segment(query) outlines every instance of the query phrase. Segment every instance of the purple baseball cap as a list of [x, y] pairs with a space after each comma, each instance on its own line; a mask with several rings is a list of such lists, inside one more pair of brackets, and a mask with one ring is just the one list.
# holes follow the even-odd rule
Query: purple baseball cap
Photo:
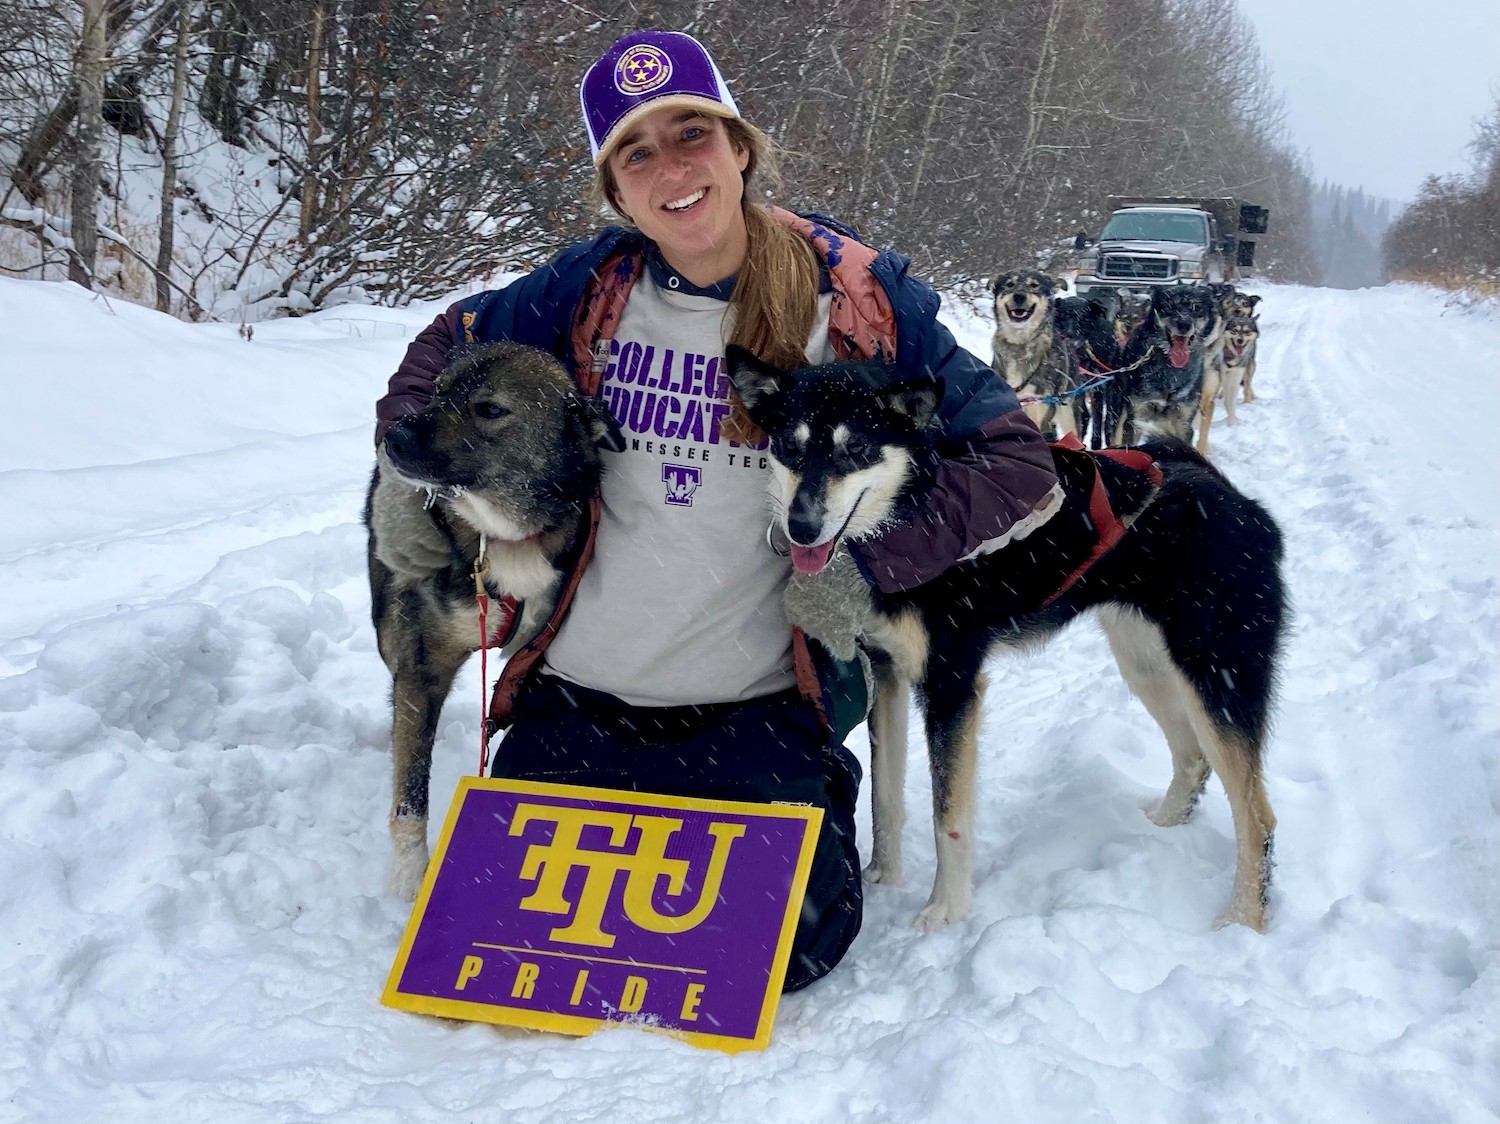
[[722, 76], [706, 49], [694, 38], [682, 32], [637, 31], [620, 39], [586, 71], [580, 86], [582, 116], [589, 136], [594, 166], [602, 164], [621, 135], [644, 116], [657, 109], [672, 106], [688, 106], [725, 119], [741, 116]]

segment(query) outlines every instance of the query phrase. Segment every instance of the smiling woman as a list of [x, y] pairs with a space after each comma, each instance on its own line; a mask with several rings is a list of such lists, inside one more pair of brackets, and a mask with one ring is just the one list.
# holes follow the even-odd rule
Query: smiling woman
[[747, 226], [742, 208], [743, 174], [749, 161], [749, 149], [731, 142], [723, 121], [698, 109], [667, 107], [650, 112], [621, 136], [604, 160], [607, 194], [613, 206], [654, 242], [669, 265], [692, 283], [703, 288], [737, 272], [745, 259], [748, 241]]
[[[841, 539], [847, 512], [794, 545], [800, 557], [840, 558], [855, 579], [889, 591], [923, 584], [959, 561], [1038, 525], [1057, 484], [1050, 452], [1009, 391], [938, 322], [936, 293], [906, 273], [906, 258], [868, 248], [834, 221], [759, 205], [757, 176], [774, 176], [774, 144], [744, 119], [704, 45], [680, 32], [641, 31], [618, 40], [582, 77], [580, 97], [599, 199], [626, 220], [502, 290], [480, 294], [455, 304], [414, 342], [378, 408], [380, 440], [393, 420], [431, 400], [433, 380], [455, 348], [506, 340], [542, 348], [563, 361], [583, 394], [601, 396], [625, 436], [623, 450], [606, 453], [596, 510], [548, 625], [507, 664], [490, 714], [506, 735], [495, 756], [496, 776], [689, 796], [815, 804], [825, 813], [785, 985], [792, 990], [821, 977], [843, 957], [859, 928], [862, 908], [853, 812], [861, 768], [841, 742], [867, 711], [865, 676], [789, 625], [783, 600], [793, 565], [767, 538], [768, 457], [727, 377], [722, 356], [731, 342], [784, 369], [844, 359], [883, 359], [908, 376], [934, 375], [947, 390], [938, 414], [944, 452], [930, 510], [850, 544]], [[378, 556], [386, 525], [410, 534], [426, 517], [415, 493], [404, 510], [393, 496], [370, 512]]]

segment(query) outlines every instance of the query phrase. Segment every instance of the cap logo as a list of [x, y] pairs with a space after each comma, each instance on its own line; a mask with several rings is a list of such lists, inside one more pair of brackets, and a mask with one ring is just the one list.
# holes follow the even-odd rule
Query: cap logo
[[637, 44], [628, 49], [620, 58], [615, 71], [615, 84], [620, 91], [629, 96], [636, 96], [649, 93], [659, 88], [670, 80], [672, 72], [671, 59], [661, 50], [648, 44]]

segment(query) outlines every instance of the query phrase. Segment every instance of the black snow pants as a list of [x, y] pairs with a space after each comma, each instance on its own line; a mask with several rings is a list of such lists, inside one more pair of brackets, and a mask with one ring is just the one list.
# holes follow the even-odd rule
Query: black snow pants
[[742, 703], [663, 707], [635, 707], [613, 696], [542, 674], [533, 675], [517, 699], [513, 723], [498, 746], [490, 775], [496, 777], [724, 800], [807, 803], [825, 812], [783, 988], [794, 992], [827, 974], [845, 954], [859, 931], [862, 917], [862, 892], [854, 823], [856, 796], [862, 773], [858, 761], [841, 745], [832, 745], [813, 708], [795, 689]]

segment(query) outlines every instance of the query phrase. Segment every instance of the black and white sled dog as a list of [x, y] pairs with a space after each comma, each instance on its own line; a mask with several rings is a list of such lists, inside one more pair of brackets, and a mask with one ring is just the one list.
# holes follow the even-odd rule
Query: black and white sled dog
[[1161, 435], [1191, 444], [1204, 383], [1206, 350], [1210, 336], [1218, 330], [1219, 312], [1209, 289], [1200, 285], [1163, 286], [1153, 291], [1150, 316], [1127, 344], [1121, 362], [1126, 371], [1109, 385], [1105, 395], [1107, 444], [1130, 447], [1146, 436]]
[[[456, 360], [437, 380], [435, 399], [423, 410], [400, 419], [387, 432], [378, 453], [365, 508], [373, 621], [382, 657], [392, 676], [393, 797], [389, 826], [393, 845], [388, 890], [409, 900], [416, 895], [428, 864], [427, 832], [430, 767], [439, 714], [460, 666], [480, 647], [475, 565], [493, 601], [509, 597], [520, 603], [518, 614], [489, 613], [486, 646], [502, 645], [506, 655], [536, 633], [552, 613], [562, 574], [559, 563], [576, 545], [600, 476], [600, 447], [621, 448], [620, 434], [601, 401], [581, 395], [560, 363], [543, 352], [509, 343], [476, 348]], [[400, 488], [425, 491], [433, 520], [447, 539], [451, 558], [427, 578], [398, 573], [381, 561], [372, 514], [381, 503], [412, 503]]]
[[[908, 684], [915, 685], [923, 705], [932, 779], [938, 868], [931, 896], [916, 924], [930, 931], [962, 918], [970, 908], [977, 744], [986, 658], [997, 648], [1039, 642], [1088, 609], [1097, 609], [1123, 677], [1163, 730], [1173, 759], [1173, 780], [1148, 815], [1162, 826], [1184, 823], [1200, 797], [1211, 767], [1228, 793], [1235, 828], [1237, 863], [1229, 906], [1218, 921], [1265, 929], [1274, 822], [1262, 781], [1262, 760], [1286, 609], [1280, 572], [1281, 536], [1272, 518], [1187, 446], [1172, 441], [1151, 443], [1142, 450], [1074, 451], [1053, 446], [1064, 499], [1053, 515], [1025, 536], [910, 591], [890, 595], [866, 586], [839, 547], [907, 516], [936, 478], [935, 419], [943, 387], [930, 378], [902, 382], [876, 363], [837, 363], [786, 373], [731, 347], [729, 373], [752, 418], [770, 437], [772, 508], [791, 544], [794, 573], [787, 603], [794, 622], [839, 652], [850, 633], [870, 659], [878, 684], [871, 719], [874, 839], [868, 877], [876, 882], [900, 879]], [[1096, 480], [1106, 486], [1114, 516], [1099, 511]], [[1099, 554], [1100, 530], [1115, 543]]]
[[1056, 328], [1054, 313], [1056, 294], [1061, 286], [1049, 276], [1033, 269], [1001, 273], [991, 281], [996, 327], [992, 341], [992, 368], [1016, 391], [1026, 413], [1046, 437], [1055, 437], [1065, 433], [1082, 434], [1085, 428], [1084, 404], [1075, 396], [1064, 397], [1079, 387], [1076, 364], [1072, 349]]

